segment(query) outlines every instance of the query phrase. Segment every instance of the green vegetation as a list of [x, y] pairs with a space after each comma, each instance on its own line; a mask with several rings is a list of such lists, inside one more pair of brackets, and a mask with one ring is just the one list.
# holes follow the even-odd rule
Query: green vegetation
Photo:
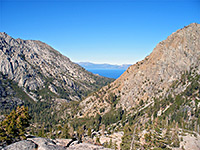
[[0, 124], [0, 145], [5, 145], [12, 143], [16, 141], [22, 140], [26, 138], [25, 135], [25, 129], [30, 125], [29, 122], [30, 118], [31, 118], [28, 113], [28, 108], [27, 108], [23, 106], [19, 107], [19, 105], [16, 110], [14, 110], [7, 116], [6, 117]]
[[[116, 108], [120, 97], [113, 93], [109, 93], [107, 99], [102, 99], [101, 95], [93, 93], [100, 101], [107, 101], [111, 107], [110, 111], [107, 112], [105, 107], [99, 109], [99, 113], [92, 117], [85, 116], [81, 118], [77, 118], [77, 114], [83, 116], [80, 111], [80, 107], [79, 102], [72, 102], [59, 104], [51, 100], [56, 95], [47, 88], [36, 91], [38, 92], [30, 91], [36, 94], [42, 95], [44, 99], [36, 102], [33, 102], [26, 93], [10, 80], [9, 82], [15, 90], [15, 95], [21, 99], [24, 99], [24, 105], [29, 107], [29, 114], [33, 117], [30, 121], [31, 125], [29, 128], [29, 133], [37, 136], [55, 138], [67, 138], [72, 137], [75, 132], [80, 142], [86, 133], [89, 137], [93, 138], [92, 131], [97, 131], [102, 130], [104, 134], [104, 129], [109, 134], [118, 131], [124, 131], [124, 135], [122, 138], [121, 149], [125, 150], [142, 148], [145, 149], [163, 149], [168, 150], [174, 147], [180, 147], [180, 142], [179, 135], [184, 133], [182, 131], [194, 131], [200, 133], [199, 129], [200, 125], [200, 110], [199, 106], [200, 100], [200, 88], [199, 83], [200, 79], [200, 75], [194, 71], [190, 71], [183, 74], [180, 80], [174, 82], [166, 95], [159, 98], [154, 98], [154, 104], [139, 111], [136, 110], [147, 103], [141, 100], [138, 107], [133, 109], [133, 113], [128, 113], [121, 108]], [[5, 132], [5, 128], [0, 127], [2, 139], [1, 137], [1, 141], [9, 143], [13, 137], [5, 139], [7, 133], [14, 134], [14, 130], [9, 130]], [[188, 85], [186, 89], [176, 94], [174, 93], [174, 89], [187, 84]], [[117, 144], [111, 141], [104, 143], [105, 147], [115, 148]], [[99, 143], [100, 136], [96, 134], [96, 142]], [[0, 111], [1, 114], [6, 113], [10, 111]], [[21, 130], [19, 130], [21, 138], [23, 138]], [[64, 93], [61, 89], [57, 89]], [[102, 94], [106, 92], [102, 90]]]
[[[193, 70], [183, 74], [181, 79], [174, 82], [171, 87], [170, 91], [173, 95], [169, 94], [165, 97], [154, 99], [154, 105], [151, 106], [143, 110], [132, 115], [129, 115], [128, 120], [129, 124], [124, 127], [124, 135], [122, 138], [121, 149], [125, 150], [130, 148], [135, 149], [141, 148], [146, 149], [153, 149], [157, 150], [166, 149], [170, 149], [173, 147], [180, 147], [180, 140], [178, 135], [183, 132], [182, 130], [189, 132], [190, 131], [194, 131], [200, 133], [199, 129], [200, 125], [200, 108], [196, 106], [200, 103], [199, 97], [200, 99], [200, 87], [199, 83], [200, 79], [200, 75]], [[178, 87], [187, 84], [188, 84], [187, 88], [183, 91], [178, 94], [173, 94], [173, 90]], [[145, 118], [146, 121], [141, 121], [141, 118]], [[160, 110], [161, 114], [157, 115]], [[141, 140], [144, 139], [141, 144]], [[142, 102], [139, 104], [142, 105]], [[141, 132], [146, 131], [143, 133]]]
[[133, 136], [133, 132], [134, 128], [135, 127], [127, 125], [125, 126], [124, 127], [124, 136], [122, 138], [121, 149], [126, 150], [130, 150], [130, 144], [132, 140]]
[[102, 117], [102, 123], [106, 125], [107, 126], [111, 124], [115, 123], [121, 120], [122, 120], [123, 116], [124, 114], [125, 116], [124, 110], [121, 109], [123, 108], [119, 108], [116, 110], [112, 109]]
[[91, 136], [91, 128], [88, 128], [88, 133], [87, 134], [90, 138]]
[[[1, 104], [0, 115], [4, 115], [9, 114], [12, 110], [17, 108], [17, 105], [24, 105], [29, 108], [29, 112], [32, 117], [30, 121], [34, 125], [30, 127], [33, 135], [36, 135], [49, 136], [45, 133], [51, 132], [51, 129], [56, 127], [59, 123], [62, 127], [71, 120], [75, 119], [75, 115], [77, 114], [80, 109], [79, 106], [79, 102], [70, 102], [70, 96], [76, 96], [83, 99], [85, 95], [86, 96], [94, 90], [94, 91], [107, 84], [115, 79], [110, 79], [97, 76], [94, 76], [91, 72], [87, 75], [97, 81], [92, 84], [86, 81], [77, 81], [67, 74], [74, 84], [69, 88], [65, 88], [68, 86], [61, 87], [63, 86], [58, 87], [53, 83], [54, 79], [50, 77], [48, 78], [43, 75], [40, 71], [41, 70], [30, 64], [32, 68], [36, 70], [37, 74], [41, 77], [44, 82], [43, 88], [38, 88], [35, 90], [30, 90], [28, 86], [26, 89], [21, 88], [13, 81], [8, 79], [8, 77], [0, 72], [0, 83], [3, 83], [0, 85], [7, 93], [11, 93], [7, 95], [6, 94], [6, 98], [17, 98], [22, 101], [20, 103], [16, 103], [13, 99], [12, 103], [7, 102], [3, 101], [3, 106]], [[49, 85], [53, 85], [56, 89], [58, 94], [56, 94], [49, 90]], [[66, 99], [66, 103], [64, 102], [59, 103], [53, 100], [57, 98], [62, 98]], [[79, 89], [83, 84], [91, 89], [90, 91], [86, 88]], [[27, 94], [34, 95], [37, 101], [33, 101], [33, 99]], [[81, 68], [83, 72], [86, 72], [86, 70]], [[24, 56], [19, 56], [23, 59], [25, 59]], [[77, 129], [76, 124], [73, 128]], [[102, 109], [101, 111], [106, 111]], [[59, 81], [62, 82], [64, 81]], [[73, 127], [73, 122], [72, 125]]]

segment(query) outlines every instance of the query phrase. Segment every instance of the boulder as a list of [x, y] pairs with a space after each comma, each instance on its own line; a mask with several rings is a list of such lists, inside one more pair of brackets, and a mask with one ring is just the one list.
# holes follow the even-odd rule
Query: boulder
[[[66, 141], [61, 140], [65, 143], [62, 146], [60, 140], [55, 140], [43, 138], [38, 137], [36, 138], [29, 138], [26, 140], [20, 141], [10, 145], [4, 148], [1, 149], [4, 150], [110, 150], [112, 149], [105, 148], [102, 146], [95, 145], [87, 143], [80, 143], [76, 142], [68, 147], [66, 147]], [[67, 141], [69, 141], [68, 139]]]
[[21, 141], [20, 141], [10, 145], [2, 149], [3, 150], [33, 150], [37, 149], [38, 145], [31, 141], [25, 140]]
[[33, 142], [38, 145], [38, 150], [65, 150], [67, 149], [63, 146], [57, 145], [57, 143], [54, 143], [56, 142], [50, 139], [42, 138], [28, 138], [28, 140]]

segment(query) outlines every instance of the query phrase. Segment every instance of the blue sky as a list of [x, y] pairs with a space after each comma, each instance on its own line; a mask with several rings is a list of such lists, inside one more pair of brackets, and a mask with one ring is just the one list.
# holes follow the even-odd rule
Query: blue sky
[[101, 0], [35, 0], [0, 0], [0, 32], [5, 32], [15, 38], [40, 40], [48, 44], [75, 62], [83, 62], [87, 61], [96, 63], [124, 64], [128, 63], [132, 64], [142, 59], [151, 53], [156, 44], [165, 39], [172, 33], [181, 28], [194, 22], [200, 23], [200, 0], [164, 0], [160, 1], [156, 0]]

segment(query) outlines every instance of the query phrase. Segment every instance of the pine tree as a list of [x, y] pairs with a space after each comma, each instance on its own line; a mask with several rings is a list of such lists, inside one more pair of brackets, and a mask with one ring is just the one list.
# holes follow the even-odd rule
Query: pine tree
[[1, 145], [3, 143], [10, 144], [16, 141], [22, 140], [26, 138], [25, 135], [25, 128], [29, 126], [29, 121], [31, 118], [28, 113], [28, 108], [27, 108], [23, 106], [19, 107], [19, 105], [16, 110], [12, 110], [10, 114], [1, 122], [0, 127], [0, 141]]
[[91, 137], [91, 128], [88, 128], [88, 136]]
[[66, 123], [62, 129], [62, 136], [61, 137], [66, 139], [70, 137], [69, 132], [69, 128], [67, 124]]
[[103, 147], [109, 148], [108, 141], [107, 141], [103, 144], [105, 146]]
[[118, 148], [116, 141], [114, 143], [114, 150], [117, 150]]
[[96, 143], [100, 144], [100, 137], [98, 135], [96, 138]]
[[78, 129], [77, 134], [79, 142], [82, 142], [82, 137], [84, 133], [84, 131], [83, 127], [79, 126]]
[[111, 138], [109, 144], [108, 148], [112, 148], [113, 145], [112, 140]]

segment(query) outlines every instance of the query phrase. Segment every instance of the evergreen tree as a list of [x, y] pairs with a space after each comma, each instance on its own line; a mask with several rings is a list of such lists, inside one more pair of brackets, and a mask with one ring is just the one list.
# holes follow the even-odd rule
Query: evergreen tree
[[98, 135], [96, 138], [96, 143], [100, 144], [100, 137]]
[[21, 140], [26, 139], [25, 134], [25, 128], [29, 126], [29, 121], [31, 118], [28, 113], [28, 108], [27, 108], [23, 106], [19, 107], [19, 105], [16, 110], [12, 110], [12, 112], [1, 122], [0, 127], [0, 143], [3, 144], [10, 144], [16, 141], [17, 141]]
[[118, 149], [116, 141], [114, 143], [114, 150], [117, 150]]
[[113, 145], [112, 140], [113, 139], [110, 139], [108, 148], [112, 148]]
[[91, 137], [91, 128], [88, 128], [88, 136]]
[[66, 139], [70, 137], [69, 132], [69, 128], [67, 124], [66, 123], [62, 129], [62, 136], [61, 137]]
[[77, 134], [79, 142], [82, 142], [82, 137], [84, 133], [84, 131], [83, 127], [79, 126], [78, 129]]

